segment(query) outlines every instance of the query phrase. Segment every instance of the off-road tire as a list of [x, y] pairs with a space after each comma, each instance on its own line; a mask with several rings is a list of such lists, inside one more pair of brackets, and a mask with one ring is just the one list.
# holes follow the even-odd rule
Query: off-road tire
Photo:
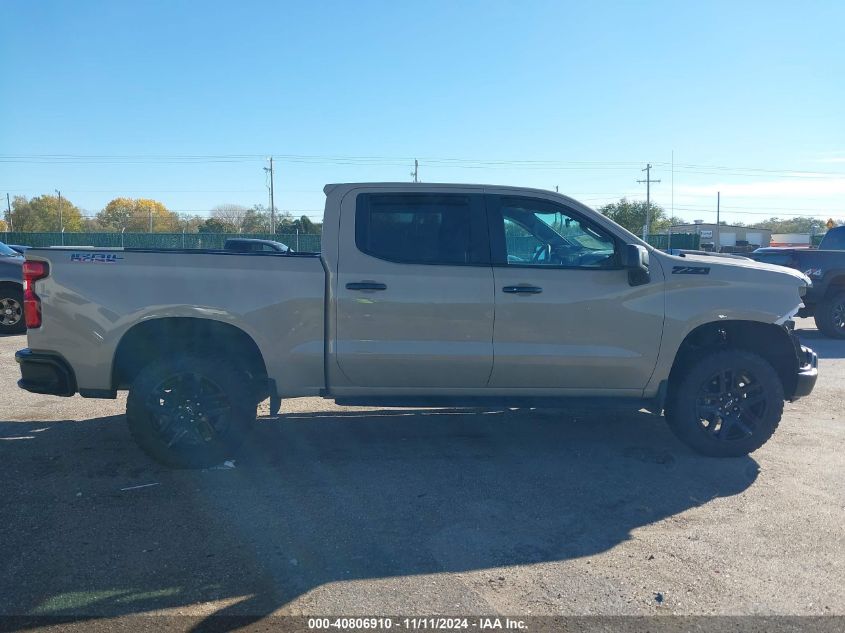
[[840, 339], [845, 339], [845, 326], [837, 324], [836, 320], [845, 318], [841, 311], [845, 308], [845, 289], [833, 292], [822, 300], [816, 307], [814, 319], [818, 329], [825, 335], [832, 338]]
[[[254, 389], [241, 371], [222, 358], [193, 354], [185, 354], [154, 361], [141, 370], [131, 385], [127, 402], [127, 421], [131, 434], [142, 450], [154, 460], [169, 467], [189, 469], [213, 466], [234, 456], [255, 423], [256, 417]], [[196, 402], [197, 414], [192, 410], [185, 415], [184, 403], [192, 406]], [[180, 416], [170, 415], [179, 402]], [[214, 406], [223, 411], [205, 415], [204, 410], [212, 411]], [[177, 432], [170, 421], [178, 418]], [[181, 422], [183, 418], [201, 422]], [[173, 440], [180, 432], [184, 433], [179, 439]], [[168, 391], [166, 385], [177, 385]]]
[[[746, 455], [760, 448], [775, 432], [782, 416], [784, 401], [783, 385], [775, 369], [759, 355], [743, 350], [724, 350], [709, 353], [687, 368], [677, 379], [677, 385], [671, 385], [665, 409], [666, 420], [673, 433], [685, 444], [700, 454], [715, 457], [737, 457]], [[737, 399], [726, 397], [725, 402], [732, 402], [742, 413], [734, 414], [732, 406], [725, 422], [718, 422], [718, 413], [704, 419], [700, 415], [704, 410], [713, 409], [711, 388], [723, 373], [732, 369], [751, 378], [751, 383], [744, 388], [736, 386], [736, 393], [746, 393]], [[764, 397], [765, 407], [758, 405], [759, 393]], [[729, 433], [720, 439], [721, 427]], [[753, 386], [753, 398], [747, 395]], [[745, 429], [751, 429], [751, 435], [745, 435]], [[735, 380], [739, 386], [745, 378]], [[738, 433], [743, 436], [733, 438]]]
[[[23, 293], [22, 289], [12, 286], [7, 285], [0, 288], [0, 310], [4, 310], [0, 317], [0, 335], [11, 335], [24, 333], [27, 329], [23, 312]], [[5, 314], [6, 309], [14, 310], [14, 315], [9, 315]], [[16, 318], [15, 323], [8, 322]]]

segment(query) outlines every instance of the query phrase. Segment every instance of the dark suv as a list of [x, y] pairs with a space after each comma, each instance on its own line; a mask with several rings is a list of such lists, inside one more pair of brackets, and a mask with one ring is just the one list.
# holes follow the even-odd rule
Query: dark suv
[[800, 248], [761, 248], [748, 255], [757, 261], [791, 267], [805, 273], [813, 282], [804, 299], [805, 307], [798, 316], [814, 316], [818, 329], [828, 336], [845, 340], [845, 226], [831, 228], [821, 241], [818, 249]]

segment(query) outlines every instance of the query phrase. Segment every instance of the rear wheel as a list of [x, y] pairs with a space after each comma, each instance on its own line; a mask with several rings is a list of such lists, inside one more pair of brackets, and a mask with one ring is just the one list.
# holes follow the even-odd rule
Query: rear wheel
[[817, 305], [815, 315], [815, 321], [818, 328], [824, 335], [834, 338], [841, 339], [845, 339], [845, 290], [841, 290], [832, 293]]
[[684, 373], [671, 393], [666, 405], [666, 418], [671, 429], [680, 440], [701, 454], [718, 457], [734, 457], [746, 455], [762, 446], [774, 433], [782, 416], [784, 397], [783, 386], [777, 373], [767, 361], [753, 353], [740, 350], [725, 350], [706, 355]]
[[23, 293], [21, 289], [13, 286], [5, 286], [0, 289], [0, 334], [18, 334], [26, 331], [26, 326], [23, 314]]
[[256, 413], [253, 388], [242, 372], [218, 358], [187, 354], [176, 358], [167, 358], [155, 361], [142, 369], [132, 384], [127, 402], [127, 419], [130, 431], [137, 443], [150, 457], [167, 466], [179, 468], [201, 468], [217, 464], [233, 456], [244, 440], [255, 421]]

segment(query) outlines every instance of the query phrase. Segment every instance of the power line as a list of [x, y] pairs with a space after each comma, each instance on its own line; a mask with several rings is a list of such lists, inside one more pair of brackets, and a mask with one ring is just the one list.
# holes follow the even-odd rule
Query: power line
[[[131, 162], [203, 163], [264, 161], [266, 154], [55, 154], [0, 154], [0, 162], [17, 163], [34, 162], [59, 163], [78, 162], [113, 163], [117, 164]], [[445, 165], [454, 167], [485, 168], [501, 167], [516, 168], [564, 169], [626, 169], [638, 163], [630, 161], [580, 161], [509, 159], [483, 159], [444, 157], [425, 157], [417, 160], [432, 165]], [[675, 168], [693, 173], [736, 175], [781, 175], [787, 177], [807, 178], [826, 177], [845, 177], [845, 172], [758, 167], [743, 167], [689, 163], [675, 163]], [[278, 161], [289, 162], [332, 164], [399, 165], [408, 163], [409, 157], [392, 156], [313, 155], [272, 153]], [[655, 162], [653, 166], [667, 167], [671, 163]]]
[[[749, 175], [771, 174], [776, 175], [791, 174], [795, 176], [845, 176], [845, 172], [809, 170], [783, 169], [748, 167], [736, 167], [716, 165], [707, 165], [683, 163], [675, 163], [675, 168], [694, 170], [706, 170], [709, 172], [748, 172]], [[654, 163], [658, 165], [666, 166], [666, 163]]]

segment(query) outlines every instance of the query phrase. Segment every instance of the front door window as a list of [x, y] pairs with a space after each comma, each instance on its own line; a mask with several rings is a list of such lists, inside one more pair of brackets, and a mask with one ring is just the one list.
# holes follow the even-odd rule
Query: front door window
[[517, 266], [544, 266], [574, 268], [606, 268], [616, 266], [615, 245], [613, 238], [599, 228], [570, 216], [563, 211], [517, 200], [505, 201], [501, 209], [504, 228], [507, 264]]

